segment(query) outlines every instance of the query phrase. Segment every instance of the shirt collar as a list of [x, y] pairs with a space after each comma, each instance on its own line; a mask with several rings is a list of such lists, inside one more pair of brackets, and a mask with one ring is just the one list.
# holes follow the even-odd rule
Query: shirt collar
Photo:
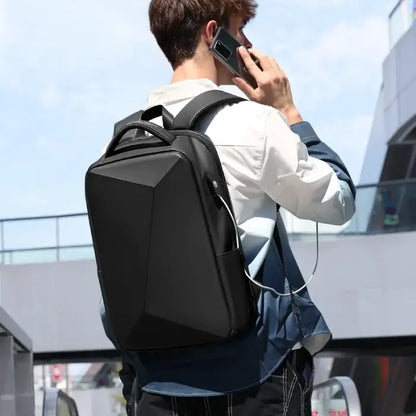
[[175, 102], [179, 102], [188, 99], [190, 99], [206, 91], [214, 89], [219, 89], [215, 83], [208, 79], [192, 79], [174, 83], [157, 89], [151, 90], [148, 97], [148, 105], [151, 106], [163, 104], [164, 105], [174, 104]]

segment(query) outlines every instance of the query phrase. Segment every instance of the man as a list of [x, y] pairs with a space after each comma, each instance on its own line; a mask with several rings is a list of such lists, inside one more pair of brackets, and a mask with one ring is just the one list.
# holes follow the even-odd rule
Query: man
[[[288, 78], [274, 59], [253, 48], [243, 31], [244, 25], [255, 16], [256, 5], [253, 0], [152, 0], [149, 9], [151, 30], [173, 68], [172, 84], [150, 92], [149, 106], [163, 104], [174, 116], [195, 96], [224, 84], [236, 84], [251, 100], [214, 110], [197, 124], [196, 129], [207, 134], [216, 146], [228, 185], [247, 263], [253, 277], [262, 268], [263, 284], [276, 290], [263, 290], [258, 304], [259, 318], [255, 326], [243, 336], [223, 344], [166, 352], [142, 353], [124, 352], [124, 366], [120, 375], [123, 381], [125, 398], [131, 397], [132, 379], [136, 377], [140, 397], [136, 414], [141, 416], [184, 415], [192, 416], [211, 415], [311, 415], [310, 400], [313, 377], [312, 355], [321, 349], [330, 338], [330, 333], [320, 313], [310, 300], [302, 277], [291, 252], [280, 215], [275, 212], [277, 203], [299, 217], [325, 223], [344, 224], [354, 213], [354, 186], [347, 170], [337, 155], [319, 140], [309, 123], [304, 122], [294, 103]], [[209, 47], [219, 26], [225, 26], [230, 33], [245, 46], [239, 52], [249, 72], [256, 80], [258, 87], [253, 88], [240, 78], [235, 77], [210, 54]], [[285, 292], [291, 296], [280, 296], [275, 292]], [[255, 63], [252, 56], [260, 62], [261, 70]]]

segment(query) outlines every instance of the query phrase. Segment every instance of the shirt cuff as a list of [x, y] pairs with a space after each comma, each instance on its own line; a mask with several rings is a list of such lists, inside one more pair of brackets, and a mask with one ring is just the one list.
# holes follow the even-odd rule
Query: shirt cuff
[[309, 138], [319, 139], [316, 133], [310, 123], [306, 121], [301, 121], [303, 122], [296, 123], [290, 126], [291, 130], [300, 137], [303, 143], [303, 141]]

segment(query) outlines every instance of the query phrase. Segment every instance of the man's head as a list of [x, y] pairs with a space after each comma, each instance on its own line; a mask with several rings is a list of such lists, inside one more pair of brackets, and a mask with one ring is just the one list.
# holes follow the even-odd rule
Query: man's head
[[257, 5], [254, 0], [152, 0], [149, 9], [149, 14], [151, 30], [162, 50], [174, 69], [175, 69], [185, 61], [194, 57], [202, 37], [208, 42], [214, 31], [220, 26], [224, 26], [230, 29], [231, 34], [238, 38], [245, 46], [250, 46], [248, 41], [242, 32], [242, 28], [247, 21], [254, 17]]

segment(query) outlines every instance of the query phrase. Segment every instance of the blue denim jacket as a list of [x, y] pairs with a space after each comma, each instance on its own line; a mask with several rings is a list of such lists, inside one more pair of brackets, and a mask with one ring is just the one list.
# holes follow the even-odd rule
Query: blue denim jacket
[[[125, 386], [123, 393], [127, 398], [132, 379], [137, 376], [137, 381], [142, 390], [147, 392], [173, 396], [216, 396], [249, 388], [262, 382], [273, 373], [296, 344], [300, 343], [313, 355], [323, 348], [331, 336], [330, 332], [320, 312], [310, 299], [307, 288], [294, 295], [282, 297], [269, 290], [263, 290], [258, 303], [259, 316], [254, 326], [247, 332], [225, 343], [201, 347], [181, 349], [170, 351], [137, 353], [123, 351], [123, 375], [122, 380]], [[279, 236], [284, 263], [282, 261], [275, 239], [271, 243], [264, 260], [263, 284], [281, 292], [289, 293], [291, 287], [293, 291], [305, 284], [303, 278], [290, 248], [282, 219], [277, 212], [276, 225]], [[328, 162], [344, 185], [355, 195], [355, 189], [350, 176], [339, 156], [320, 140], [309, 123], [303, 122], [291, 126], [292, 131], [299, 135], [303, 143], [307, 146], [309, 155]], [[102, 307], [102, 317], [107, 336], [117, 345], [106, 320], [105, 313]], [[284, 279], [286, 267], [289, 282]]]

